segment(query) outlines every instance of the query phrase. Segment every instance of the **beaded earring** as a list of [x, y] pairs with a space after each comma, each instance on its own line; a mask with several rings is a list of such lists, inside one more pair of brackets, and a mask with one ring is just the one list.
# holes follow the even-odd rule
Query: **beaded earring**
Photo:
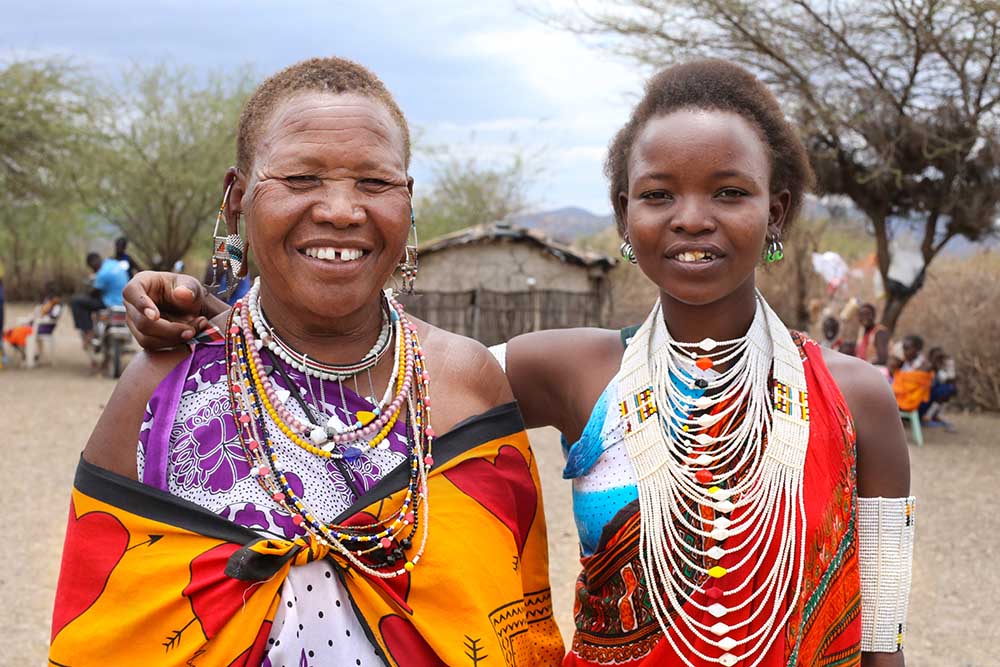
[[414, 212], [411, 208], [411, 232], [413, 239], [413, 244], [405, 246], [405, 252], [403, 260], [399, 265], [403, 280], [402, 291], [407, 294], [414, 294], [414, 286], [419, 267], [417, 247], [418, 246], [417, 231]]
[[633, 247], [627, 237], [625, 240], [620, 246], [620, 252], [623, 258], [632, 264], [637, 264], [637, 259]]
[[769, 238], [768, 246], [765, 253], [765, 260], [768, 264], [772, 264], [782, 260], [784, 256], [783, 247], [783, 243], [777, 235], [774, 235]]
[[238, 233], [224, 235], [220, 234], [220, 228], [225, 225], [224, 213], [232, 187], [232, 182], [226, 188], [217, 216], [213, 233], [213, 252], [211, 260], [212, 270], [212, 281], [209, 286], [219, 286], [220, 272], [223, 276], [231, 268], [233, 278], [238, 276], [245, 260], [245, 243]]

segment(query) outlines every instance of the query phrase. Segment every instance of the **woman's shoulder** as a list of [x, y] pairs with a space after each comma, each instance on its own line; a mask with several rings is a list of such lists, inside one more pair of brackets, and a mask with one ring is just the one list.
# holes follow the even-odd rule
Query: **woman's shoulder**
[[456, 423], [500, 405], [511, 402], [513, 398], [507, 378], [493, 354], [481, 343], [470, 338], [453, 333], [413, 318], [417, 325], [430, 376], [431, 392], [434, 399], [435, 429], [441, 434]]
[[133, 479], [137, 478], [136, 461], [136, 448], [146, 406], [153, 394], [167, 376], [192, 354], [188, 347], [177, 349], [154, 352], [141, 351], [130, 361], [118, 382], [95, 427], [84, 449], [83, 456], [90, 463]]

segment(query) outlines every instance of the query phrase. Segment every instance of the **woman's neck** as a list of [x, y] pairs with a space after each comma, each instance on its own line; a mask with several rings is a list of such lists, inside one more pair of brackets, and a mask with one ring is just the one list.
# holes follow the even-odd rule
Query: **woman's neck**
[[355, 311], [342, 316], [326, 318], [319, 316], [313, 316], [301, 309], [294, 309], [273, 297], [262, 283], [260, 291], [260, 307], [268, 323], [286, 343], [299, 352], [317, 360], [337, 364], [346, 364], [360, 360], [367, 354], [378, 338], [383, 322], [381, 294]]
[[754, 319], [757, 305], [754, 281], [752, 275], [747, 281], [733, 292], [712, 304], [692, 305], [677, 301], [661, 290], [661, 301], [664, 320], [674, 341], [688, 343], [696, 343], [708, 338], [720, 341], [736, 339], [746, 335]]

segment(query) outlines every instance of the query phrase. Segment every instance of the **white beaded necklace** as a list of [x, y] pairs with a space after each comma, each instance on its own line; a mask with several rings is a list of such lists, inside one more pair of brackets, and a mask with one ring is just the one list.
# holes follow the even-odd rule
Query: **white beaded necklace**
[[[640, 557], [653, 610], [665, 637], [688, 667], [696, 667], [690, 657], [728, 667], [748, 659], [747, 667], [757, 667], [784, 627], [800, 596], [804, 562], [806, 528], [802, 480], [809, 431], [806, 383], [801, 356], [786, 327], [757, 293], [757, 309], [749, 331], [743, 338], [722, 342], [706, 339], [695, 345], [673, 341], [663, 319], [661, 306], [658, 302], [624, 354], [618, 398], [627, 414], [625, 445], [636, 475], [640, 506]], [[718, 619], [711, 626], [693, 618], [691, 609]], [[738, 604], [726, 601], [752, 584], [755, 588]], [[728, 614], [747, 608], [744, 621], [727, 623]], [[729, 635], [734, 629], [759, 626], [738, 640]], [[695, 647], [700, 641], [717, 649], [719, 654], [707, 655]], [[734, 552], [739, 559], [725, 568], [717, 563]], [[764, 562], [771, 549], [777, 549], [774, 561]], [[768, 381], [774, 377], [773, 405]], [[707, 541], [718, 543], [705, 549]], [[763, 582], [756, 577], [766, 571]]]
[[292, 346], [283, 340], [269, 323], [260, 307], [259, 291], [261, 278], [257, 277], [248, 294], [248, 301], [255, 331], [259, 340], [273, 353], [292, 367], [308, 376], [316, 377], [321, 380], [332, 380], [341, 381], [357, 375], [361, 371], [369, 369], [377, 365], [390, 345], [392, 330], [390, 319], [386, 313], [387, 306], [383, 303], [382, 314], [382, 322], [379, 336], [369, 351], [357, 362], [341, 369], [312, 360], [294, 350]]

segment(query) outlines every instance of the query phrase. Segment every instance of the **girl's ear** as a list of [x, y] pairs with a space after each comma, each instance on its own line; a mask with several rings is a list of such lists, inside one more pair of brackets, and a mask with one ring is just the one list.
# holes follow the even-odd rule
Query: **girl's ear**
[[784, 228], [788, 221], [787, 218], [791, 202], [791, 195], [789, 190], [783, 190], [782, 191], [771, 194], [769, 205], [768, 238], [782, 238]]

